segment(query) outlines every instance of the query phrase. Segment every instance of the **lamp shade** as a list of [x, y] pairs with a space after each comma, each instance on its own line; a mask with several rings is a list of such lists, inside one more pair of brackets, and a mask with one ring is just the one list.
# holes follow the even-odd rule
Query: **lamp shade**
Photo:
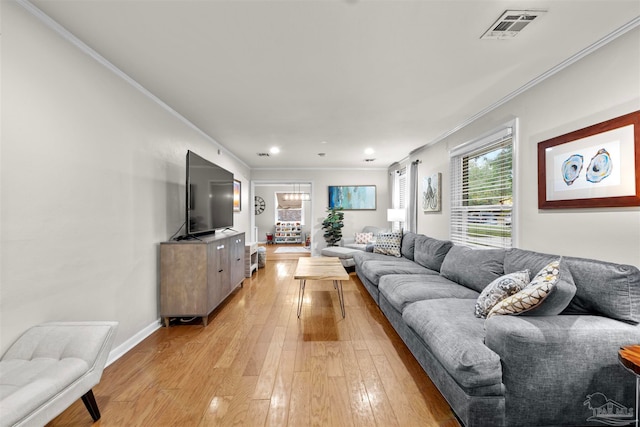
[[390, 222], [405, 222], [406, 214], [406, 210], [404, 209], [387, 209], [387, 220]]

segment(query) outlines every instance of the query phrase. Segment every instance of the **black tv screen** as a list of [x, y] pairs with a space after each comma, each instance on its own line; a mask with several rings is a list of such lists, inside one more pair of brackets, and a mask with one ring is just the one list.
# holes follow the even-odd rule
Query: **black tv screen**
[[219, 229], [233, 226], [233, 189], [234, 181], [232, 173], [203, 158], [191, 151], [188, 151], [186, 165], [186, 226], [188, 235], [194, 235], [214, 232]]

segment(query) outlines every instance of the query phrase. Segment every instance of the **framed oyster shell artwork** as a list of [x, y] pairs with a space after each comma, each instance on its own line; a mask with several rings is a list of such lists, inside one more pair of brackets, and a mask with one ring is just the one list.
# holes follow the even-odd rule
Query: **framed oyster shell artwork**
[[640, 206], [640, 111], [631, 113], [538, 143], [538, 209]]

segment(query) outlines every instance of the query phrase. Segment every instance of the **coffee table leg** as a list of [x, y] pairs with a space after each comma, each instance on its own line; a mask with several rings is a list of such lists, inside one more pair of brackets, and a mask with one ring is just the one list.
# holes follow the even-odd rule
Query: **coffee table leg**
[[306, 281], [305, 279], [301, 279], [300, 282], [299, 294], [298, 305], [297, 317], [300, 318], [302, 305], [303, 302], [304, 292]]
[[343, 292], [342, 281], [338, 280], [334, 280], [334, 287], [337, 289], [341, 308], [342, 316], [344, 319], [345, 317], [344, 299]]

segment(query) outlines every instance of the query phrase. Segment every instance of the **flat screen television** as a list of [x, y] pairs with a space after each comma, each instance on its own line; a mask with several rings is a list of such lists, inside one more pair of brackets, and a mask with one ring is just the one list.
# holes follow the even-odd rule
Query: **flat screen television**
[[233, 174], [225, 169], [203, 158], [189, 150], [187, 153], [186, 168], [186, 233], [190, 236], [212, 233], [217, 229], [233, 227], [233, 197], [234, 183]]

